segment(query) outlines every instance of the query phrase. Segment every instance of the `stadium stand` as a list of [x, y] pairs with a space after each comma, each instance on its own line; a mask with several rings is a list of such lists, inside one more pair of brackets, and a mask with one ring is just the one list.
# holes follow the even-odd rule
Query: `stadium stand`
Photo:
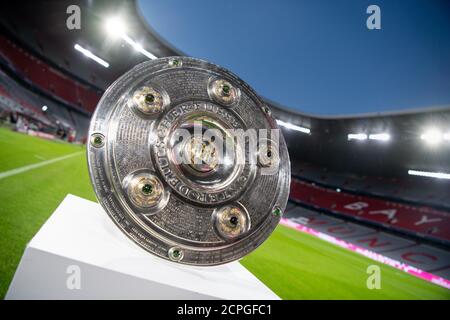
[[102, 94], [66, 76], [24, 50], [5, 37], [0, 35], [0, 53], [2, 60], [6, 61], [6, 64], [19, 75], [36, 86], [66, 103], [89, 112], [93, 112]]
[[[71, 110], [60, 103], [35, 93], [24, 87], [6, 74], [0, 70], [0, 108], [5, 119], [11, 113], [24, 117], [36, 125], [36, 130], [55, 135], [59, 128], [67, 132], [75, 131], [75, 140], [81, 141], [85, 138], [89, 123], [89, 119], [87, 116]], [[46, 106], [46, 111], [41, 110], [43, 106]]]
[[450, 213], [425, 206], [415, 206], [403, 203], [388, 201], [382, 199], [359, 195], [323, 187], [312, 183], [294, 179], [291, 184], [291, 199], [309, 206], [350, 217], [356, 220], [364, 221], [379, 225], [386, 228], [400, 230], [417, 236], [424, 237], [433, 238], [444, 241], [450, 241]]
[[18, 113], [40, 122], [45, 125], [51, 126], [52, 122], [41, 110], [39, 106], [43, 106], [38, 102], [38, 98], [30, 92], [23, 89], [4, 73], [0, 71], [0, 84], [1, 108], [8, 111]]
[[331, 236], [337, 239], [341, 239], [376, 253], [380, 253], [385, 256], [409, 265], [432, 273], [450, 279], [450, 253], [446, 250], [423, 244], [417, 241], [411, 240], [397, 235], [393, 235], [379, 230], [376, 225], [369, 227], [349, 222], [341, 218], [331, 217], [320, 210], [308, 209], [291, 201], [286, 211], [284, 217], [293, 222], [313, 229], [321, 232], [326, 235]]
[[295, 168], [293, 174], [304, 180], [314, 182], [334, 189], [338, 188], [352, 192], [377, 196], [414, 203], [421, 205], [422, 204], [450, 209], [450, 204], [448, 200], [450, 197], [450, 189], [446, 183], [437, 183], [434, 181], [426, 180], [408, 176], [400, 177], [393, 177], [362, 175], [337, 172], [309, 163], [301, 162]]

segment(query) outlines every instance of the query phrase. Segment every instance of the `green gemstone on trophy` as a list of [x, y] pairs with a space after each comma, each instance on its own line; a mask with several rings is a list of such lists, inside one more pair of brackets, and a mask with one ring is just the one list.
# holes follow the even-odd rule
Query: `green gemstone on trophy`
[[102, 138], [100, 136], [96, 136], [94, 139], [94, 143], [98, 145], [100, 145], [102, 142]]
[[142, 188], [142, 192], [145, 194], [150, 194], [153, 190], [153, 189], [152, 185], [148, 184], [145, 184]]
[[151, 104], [154, 103], [155, 99], [155, 96], [152, 94], [147, 94], [145, 97], [145, 101], [147, 104]]
[[222, 86], [222, 92], [226, 95], [228, 95], [230, 93], [230, 89], [231, 89], [229, 85], [225, 84]]
[[273, 215], [277, 216], [281, 216], [282, 212], [282, 210], [278, 207], [277, 207], [273, 210], [272, 214], [273, 212]]

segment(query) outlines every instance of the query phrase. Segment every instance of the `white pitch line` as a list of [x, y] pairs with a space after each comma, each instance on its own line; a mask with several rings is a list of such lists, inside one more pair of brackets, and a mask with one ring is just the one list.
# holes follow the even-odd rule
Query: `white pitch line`
[[0, 180], [10, 176], [16, 175], [24, 172], [38, 168], [44, 166], [60, 161], [73, 157], [82, 153], [84, 153], [82, 150], [81, 152], [71, 153], [71, 154], [55, 158], [37, 163], [24, 166], [18, 168], [3, 172], [0, 172]]

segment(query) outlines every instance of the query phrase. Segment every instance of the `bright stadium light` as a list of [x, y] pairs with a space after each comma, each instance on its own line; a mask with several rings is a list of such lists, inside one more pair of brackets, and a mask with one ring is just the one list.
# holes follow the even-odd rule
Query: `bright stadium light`
[[444, 140], [448, 140], [446, 141], [450, 140], [450, 132], [449, 132], [445, 134], [444, 135]]
[[349, 141], [350, 140], [361, 140], [359, 141], [367, 140], [368, 138], [367, 134], [363, 133], [352, 133], [347, 135]]
[[120, 18], [114, 17], [107, 19], [105, 26], [107, 32], [112, 36], [117, 37], [121, 37], [125, 34], [126, 30], [125, 26], [123, 22]]
[[429, 177], [441, 179], [450, 179], [450, 175], [449, 173], [435, 172], [420, 171], [414, 170], [408, 170], [408, 174], [411, 175], [426, 177]]
[[48, 108], [45, 104], [43, 107], [42, 105], [42, 111], [44, 111], [44, 112], [48, 110]]
[[369, 137], [370, 140], [387, 141], [389, 141], [391, 137], [390, 136], [388, 133], [379, 133], [377, 134], [370, 134]]
[[279, 125], [288, 129], [290, 129], [304, 133], [309, 134], [311, 133], [311, 130], [309, 128], [303, 127], [287, 122], [277, 119], [276, 121], [278, 125]]
[[426, 131], [421, 135], [421, 139], [426, 141], [428, 144], [433, 145], [437, 145], [441, 143], [444, 138], [444, 136], [441, 131], [440, 131], [437, 129], [430, 129]]
[[128, 36], [125, 34], [123, 34], [121, 38], [125, 41], [137, 51], [141, 53], [150, 59], [155, 60], [153, 59], [157, 59], [157, 57], [148, 51], [143, 48], [140, 44], [136, 42]]
[[82, 53], [87, 57], [95, 61], [106, 68], [110, 67], [109, 66], [109, 63], [100, 58], [94, 54], [90, 51], [82, 47], [78, 44], [75, 44], [74, 48], [78, 51]]
[[107, 20], [105, 26], [106, 31], [113, 37], [119, 37], [126, 42], [138, 52], [144, 55], [148, 58], [152, 60], [157, 59], [155, 55], [148, 51], [143, 48], [141, 44], [138, 43], [126, 34], [126, 29], [125, 25], [121, 19], [117, 17], [112, 17]]

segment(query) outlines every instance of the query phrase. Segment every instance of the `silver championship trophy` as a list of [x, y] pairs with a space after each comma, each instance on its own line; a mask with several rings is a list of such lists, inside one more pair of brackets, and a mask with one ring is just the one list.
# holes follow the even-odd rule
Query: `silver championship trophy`
[[265, 241], [277, 225], [286, 206], [290, 183], [290, 163], [285, 141], [268, 107], [246, 83], [230, 72], [218, 66], [201, 60], [184, 57], [170, 57], [144, 62], [122, 76], [109, 87], [100, 101], [91, 121], [87, 151], [90, 175], [98, 200], [119, 228], [132, 240], [146, 250], [160, 257], [176, 262], [194, 265], [217, 265], [241, 258]]

